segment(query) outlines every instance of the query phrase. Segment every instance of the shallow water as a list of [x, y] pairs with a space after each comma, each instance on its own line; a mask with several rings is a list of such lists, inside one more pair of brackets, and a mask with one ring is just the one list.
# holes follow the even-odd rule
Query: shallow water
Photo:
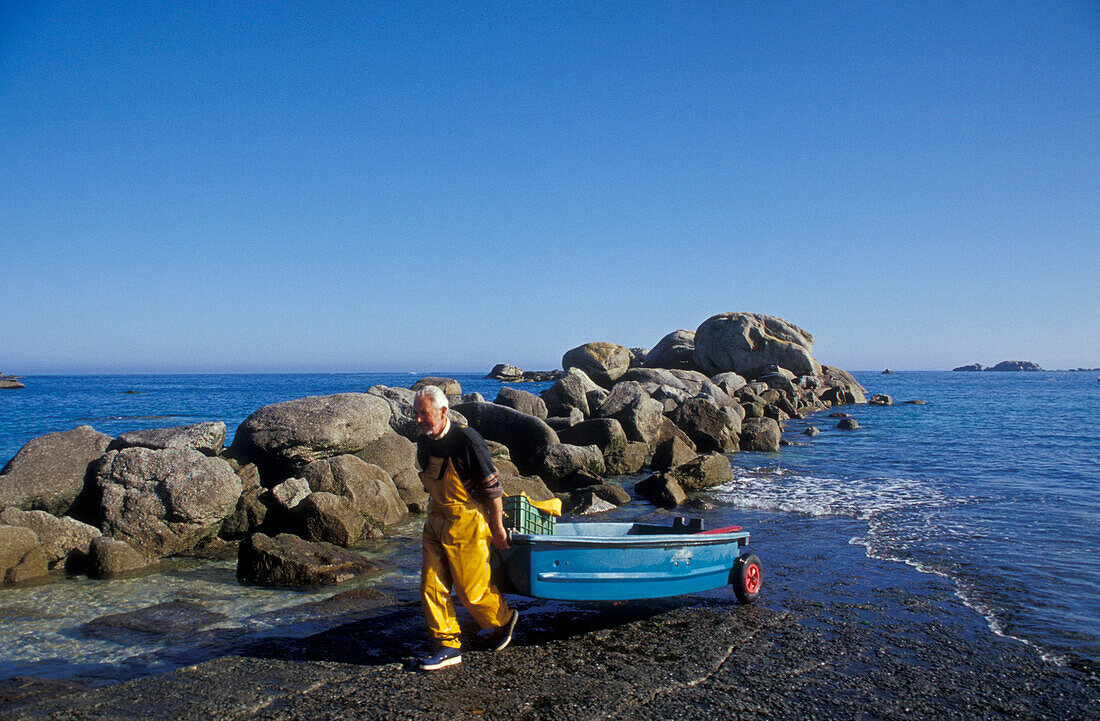
[[[704, 516], [712, 527], [737, 522], [753, 533], [753, 547], [777, 569], [822, 562], [839, 538], [865, 548], [869, 556], [896, 562], [899, 579], [929, 572], [985, 619], [990, 631], [1021, 640], [1050, 661], [1095, 668], [1100, 659], [1100, 561], [1100, 466], [1100, 439], [1090, 434], [1100, 402], [1100, 384], [1088, 373], [869, 373], [856, 375], [869, 391], [889, 393], [898, 402], [919, 397], [929, 404], [843, 408], [862, 424], [857, 431], [840, 431], [825, 414], [788, 422], [785, 437], [797, 443], [776, 454], [734, 453], [735, 482], [711, 493], [719, 507], [690, 513]], [[29, 587], [0, 589], [0, 678], [17, 674], [107, 682], [190, 664], [268, 636], [308, 636], [332, 622], [322, 607], [308, 606], [353, 586], [302, 591], [270, 590], [237, 584], [232, 564], [177, 560], [152, 577], [102, 582], [56, 575], [48, 582]], [[12, 456], [29, 438], [87, 423], [108, 434], [211, 420], [225, 420], [231, 433], [248, 414], [265, 404], [310, 395], [363, 390], [376, 383], [407, 386], [418, 376], [403, 374], [29, 377], [26, 390], [0, 393], [0, 460]], [[180, 599], [228, 617], [186, 635], [89, 632], [87, 620]], [[366, 543], [361, 550], [391, 558], [391, 569], [353, 582], [403, 600], [415, 597], [417, 521], [392, 538]], [[452, 376], [492, 401], [501, 384], [469, 375]], [[792, 589], [773, 578], [771, 602], [808, 589]], [[642, 502], [616, 515], [661, 514]], [[812, 423], [824, 431], [813, 439], [801, 434]], [[517, 384], [535, 393], [549, 384]]]

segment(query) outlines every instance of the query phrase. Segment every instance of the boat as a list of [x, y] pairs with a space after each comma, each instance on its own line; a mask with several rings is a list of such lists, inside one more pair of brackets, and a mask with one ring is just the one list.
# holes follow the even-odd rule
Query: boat
[[20, 382], [20, 377], [11, 375], [7, 375], [0, 373], [0, 389], [20, 389], [25, 387], [23, 383]]
[[504, 591], [537, 598], [570, 601], [620, 601], [659, 598], [706, 591], [731, 585], [739, 601], [750, 604], [760, 594], [762, 577], [760, 558], [746, 551], [749, 533], [736, 526], [704, 531], [700, 519], [676, 519], [671, 527], [638, 523], [558, 523], [551, 533], [510, 533], [510, 548], [501, 553], [498, 584]]

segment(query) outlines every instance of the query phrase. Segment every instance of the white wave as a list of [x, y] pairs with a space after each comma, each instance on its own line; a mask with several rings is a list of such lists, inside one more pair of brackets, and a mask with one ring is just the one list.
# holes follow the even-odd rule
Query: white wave
[[935, 506], [952, 504], [956, 500], [932, 486], [929, 482], [903, 478], [838, 478], [802, 475], [780, 467], [735, 469], [733, 481], [710, 490], [717, 500], [742, 508], [796, 513], [813, 516], [839, 516], [866, 520], [880, 513], [919, 506]]
[[747, 469], [735, 468], [733, 481], [710, 490], [717, 500], [742, 508], [793, 513], [811, 516], [837, 516], [867, 521], [867, 535], [850, 539], [850, 544], [863, 546], [868, 557], [883, 561], [902, 563], [920, 572], [940, 576], [954, 587], [954, 595], [966, 606], [981, 616], [994, 634], [1017, 641], [1033, 649], [1047, 662], [1063, 666], [1068, 660], [1031, 640], [1009, 633], [1000, 610], [982, 599], [979, 589], [948, 570], [917, 560], [921, 544], [927, 540], [974, 533], [972, 528], [954, 528], [937, 514], [919, 512], [972, 502], [977, 499], [953, 496], [941, 491], [931, 481], [903, 478], [841, 478], [806, 475], [776, 466]]

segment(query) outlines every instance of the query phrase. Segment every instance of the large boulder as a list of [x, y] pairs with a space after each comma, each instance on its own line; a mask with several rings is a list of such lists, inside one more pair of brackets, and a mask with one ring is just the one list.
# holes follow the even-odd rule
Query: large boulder
[[524, 372], [521, 368], [511, 365], [502, 363], [494, 366], [484, 378], [508, 382], [521, 382], [524, 378]]
[[652, 395], [658, 387], [665, 386], [681, 390], [691, 396], [697, 395], [705, 385], [713, 385], [704, 374], [694, 370], [655, 368], [632, 368], [620, 378], [620, 382], [631, 381], [640, 383], [645, 390]]
[[460, 395], [462, 392], [461, 385], [456, 379], [444, 377], [429, 376], [420, 379], [411, 386], [411, 389], [414, 393], [424, 387], [431, 385], [438, 387], [446, 396]]
[[822, 366], [820, 376], [825, 387], [818, 396], [822, 399], [835, 405], [858, 404], [863, 404], [867, 402], [866, 389], [849, 373], [840, 369], [828, 366]]
[[456, 406], [456, 410], [466, 417], [470, 426], [486, 439], [498, 442], [508, 447], [512, 459], [524, 473], [531, 472], [531, 462], [546, 446], [560, 442], [556, 432], [542, 420], [512, 408], [491, 403], [469, 403]]
[[629, 441], [642, 442], [653, 448], [656, 444], [664, 412], [664, 405], [660, 402], [652, 399], [640, 383], [629, 381], [617, 383], [595, 413], [598, 417], [615, 419], [620, 423]]
[[[629, 492], [617, 483], [605, 482], [578, 489], [573, 495], [571, 499], [575, 504], [579, 501], [584, 502], [589, 494], [594, 497], [599, 498], [617, 507], [628, 505], [632, 499]], [[573, 512], [577, 512], [574, 507]]]
[[304, 586], [337, 584], [377, 569], [377, 565], [360, 555], [336, 545], [322, 542], [309, 542], [291, 534], [280, 534], [273, 538], [257, 532], [241, 543], [238, 553], [237, 577], [243, 581], [268, 586]]
[[240, 538], [259, 528], [267, 516], [266, 489], [262, 487], [258, 466], [254, 463], [247, 462], [243, 466], [237, 459], [226, 457], [227, 461], [240, 479], [242, 484], [242, 492], [234, 511], [223, 520], [219, 536], [223, 538]]
[[[380, 398], [390, 407], [390, 414], [389, 423], [392, 429], [400, 435], [412, 441], [416, 440], [420, 432], [415, 420], [413, 405], [415, 394], [411, 389], [390, 387], [381, 385], [376, 385], [369, 388], [365, 394]], [[453, 423], [467, 423], [466, 419], [451, 407], [448, 411], [448, 416]]]
[[695, 332], [681, 329], [672, 332], [663, 337], [648, 353], [645, 360], [645, 367], [652, 368], [698, 370], [694, 360], [695, 340]]
[[747, 380], [738, 374], [733, 372], [728, 371], [716, 375], [710, 379], [718, 387], [728, 395], [732, 397], [736, 392], [747, 385]]
[[544, 420], [548, 417], [548, 409], [542, 398], [531, 393], [509, 387], [503, 387], [499, 391], [494, 403], [508, 407]]
[[635, 485], [635, 491], [655, 505], [662, 508], [675, 508], [686, 500], [686, 494], [675, 479], [669, 477], [663, 473], [658, 473], [647, 478]]
[[51, 566], [63, 560], [75, 551], [81, 556], [86, 556], [93, 539], [100, 536], [101, 532], [96, 528], [69, 517], [57, 517], [43, 511], [23, 511], [10, 506], [0, 514], [0, 523], [29, 529], [35, 534]]
[[585, 470], [597, 475], [603, 474], [606, 470], [604, 460], [599, 448], [593, 445], [584, 447], [558, 443], [547, 445], [536, 457], [534, 467], [535, 471], [551, 490], [560, 490], [560, 481], [578, 470]]
[[728, 457], [722, 453], [712, 452], [702, 454], [688, 462], [675, 467], [665, 473], [668, 478], [674, 480], [687, 492], [694, 492], [731, 482], [733, 478], [732, 467]]
[[116, 578], [136, 573], [145, 569], [151, 565], [151, 560], [122, 540], [105, 536], [101, 536], [92, 540], [89, 547], [88, 574], [91, 578], [102, 579]]
[[577, 368], [583, 372], [598, 385], [608, 388], [616, 382], [620, 376], [630, 368], [631, 356], [630, 351], [624, 346], [607, 342], [591, 342], [569, 350], [563, 355], [562, 368], [567, 371], [572, 368]]
[[693, 459], [697, 454], [695, 447], [687, 444], [681, 438], [674, 436], [659, 443], [654, 451], [650, 465], [653, 470], [662, 471], [684, 464]]
[[34, 532], [27, 528], [16, 526], [0, 525], [0, 582], [7, 584], [22, 582], [45, 576], [48, 572], [47, 557]]
[[152, 449], [179, 448], [190, 448], [211, 456], [217, 455], [222, 452], [227, 430], [223, 422], [217, 421], [169, 428], [141, 430], [125, 433], [112, 440], [107, 450], [119, 450], [130, 447], [142, 447]]
[[[296, 506], [295, 513], [298, 519], [302, 537], [309, 541], [320, 541], [348, 547], [363, 537], [366, 524], [364, 517], [347, 497], [325, 492], [316, 492], [309, 495]], [[376, 531], [373, 535], [379, 535]]]
[[206, 456], [196, 450], [172, 448], [160, 450], [128, 448], [106, 453], [95, 466], [94, 483], [98, 491], [100, 527], [108, 535], [122, 539], [146, 555], [160, 557], [187, 553], [218, 533], [222, 520], [234, 512], [242, 490], [241, 480], [225, 460]]
[[754, 313], [724, 313], [713, 316], [702, 323], [696, 331], [694, 358], [696, 365], [709, 376], [731, 371], [748, 378], [755, 378], [769, 366], [776, 365], [787, 369], [798, 375], [817, 375], [822, 368], [812, 356], [813, 336], [806, 331], [780, 318]]
[[289, 474], [318, 459], [359, 451], [383, 434], [392, 415], [389, 403], [377, 396], [365, 393], [343, 393], [326, 396], [312, 396], [266, 406], [251, 414], [237, 429], [232, 447], [241, 454], [258, 462], [261, 467], [270, 466], [279, 467]]
[[376, 526], [388, 526], [399, 522], [407, 516], [408, 510], [390, 476], [381, 468], [352, 455], [342, 455], [313, 462], [303, 469], [302, 475], [313, 492], [324, 492], [347, 498], [358, 512], [373, 521]]
[[604, 457], [606, 474], [611, 475], [630, 475], [638, 473], [645, 465], [646, 460], [650, 453], [649, 444], [642, 442], [627, 442], [626, 447], [620, 452], [606, 453]]
[[520, 476], [509, 474], [501, 474], [500, 478], [505, 496], [526, 494], [528, 498], [534, 501], [543, 501], [555, 498], [554, 494], [539, 476]]
[[28, 441], [4, 467], [0, 474], [0, 508], [12, 506], [25, 510], [42, 510], [58, 516], [70, 510], [83, 489], [89, 465], [104, 453], [111, 440], [110, 436], [97, 432], [91, 426], [85, 425], [68, 431], [48, 434]]
[[693, 440], [666, 415], [662, 420], [655, 446], [674, 437], [677, 438], [692, 449], [696, 451], [696, 446]]
[[560, 443], [582, 446], [596, 445], [604, 456], [621, 454], [626, 450], [628, 439], [619, 421], [612, 418], [593, 418], [558, 432]]
[[544, 400], [550, 417], [568, 417], [575, 408], [585, 417], [589, 417], [592, 413], [588, 399], [590, 393], [602, 390], [585, 372], [578, 368], [571, 368], [549, 388], [541, 392], [540, 396]]
[[699, 451], [731, 452], [739, 449], [738, 436], [741, 426], [741, 419], [732, 408], [720, 405], [711, 398], [700, 396], [685, 401], [670, 416], [677, 426], [689, 436]]
[[740, 434], [740, 451], [776, 452], [780, 449], [781, 431], [778, 421], [768, 417], [746, 419], [742, 422]]
[[382, 436], [354, 455], [362, 460], [380, 467], [389, 474], [398, 491], [399, 496], [409, 509], [417, 512], [426, 510], [428, 496], [419, 477], [416, 462], [416, 444], [391, 429], [387, 429]]

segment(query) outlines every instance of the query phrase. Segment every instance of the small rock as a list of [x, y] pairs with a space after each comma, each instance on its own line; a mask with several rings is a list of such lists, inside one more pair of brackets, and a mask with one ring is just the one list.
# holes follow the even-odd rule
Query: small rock
[[0, 523], [27, 528], [34, 532], [51, 566], [66, 558], [69, 554], [75, 551], [82, 556], [87, 554], [92, 540], [102, 534], [98, 529], [69, 517], [57, 517], [42, 511], [22, 511], [10, 506], [0, 514]]
[[[318, 541], [335, 544], [346, 548], [363, 537], [366, 524], [364, 517], [354, 506], [349, 498], [326, 492], [316, 492], [310, 494], [297, 505], [296, 512], [303, 537], [309, 541]], [[373, 535], [381, 535], [376, 531]]]
[[579, 497], [569, 512], [574, 515], [591, 515], [606, 512], [611, 510], [615, 510], [617, 506], [607, 501], [590, 491], [579, 491]]
[[291, 511], [312, 492], [309, 483], [303, 478], [293, 477], [271, 489], [271, 495], [281, 508], [287, 511]]
[[774, 419], [769, 417], [759, 418], [747, 419], [742, 423], [740, 437], [740, 450], [745, 451], [778, 452], [781, 436], [780, 424]]
[[869, 405], [884, 406], [889, 406], [893, 404], [893, 400], [891, 396], [884, 394], [874, 394], [868, 401]]
[[860, 427], [859, 422], [852, 418], [843, 418], [838, 423], [836, 427], [842, 430], [854, 430]]
[[47, 558], [34, 532], [27, 528], [16, 526], [0, 525], [0, 582], [7, 584], [18, 583], [45, 576], [48, 572]]
[[102, 616], [82, 624], [79, 628], [87, 635], [102, 638], [123, 640], [132, 633], [137, 633], [162, 637], [188, 634], [227, 618], [226, 614], [211, 611], [196, 603], [182, 600], [174, 600], [127, 612]]
[[420, 379], [411, 386], [411, 390], [415, 392], [428, 385], [433, 385], [439, 388], [446, 396], [460, 395], [462, 392], [461, 385], [457, 380], [450, 378], [429, 376]]
[[802, 432], [808, 436], [816, 436], [821, 433], [820, 429], [815, 426], [810, 425]]
[[150, 565], [150, 561], [124, 541], [109, 537], [102, 536], [92, 540], [89, 550], [89, 570], [88, 574], [91, 578], [106, 579], [114, 578], [134, 573], [146, 568]]
[[290, 586], [333, 585], [377, 569], [378, 565], [355, 553], [329, 543], [311, 543], [291, 534], [280, 534], [274, 538], [257, 532], [240, 544], [238, 560], [237, 577], [242, 580], [267, 586]]

